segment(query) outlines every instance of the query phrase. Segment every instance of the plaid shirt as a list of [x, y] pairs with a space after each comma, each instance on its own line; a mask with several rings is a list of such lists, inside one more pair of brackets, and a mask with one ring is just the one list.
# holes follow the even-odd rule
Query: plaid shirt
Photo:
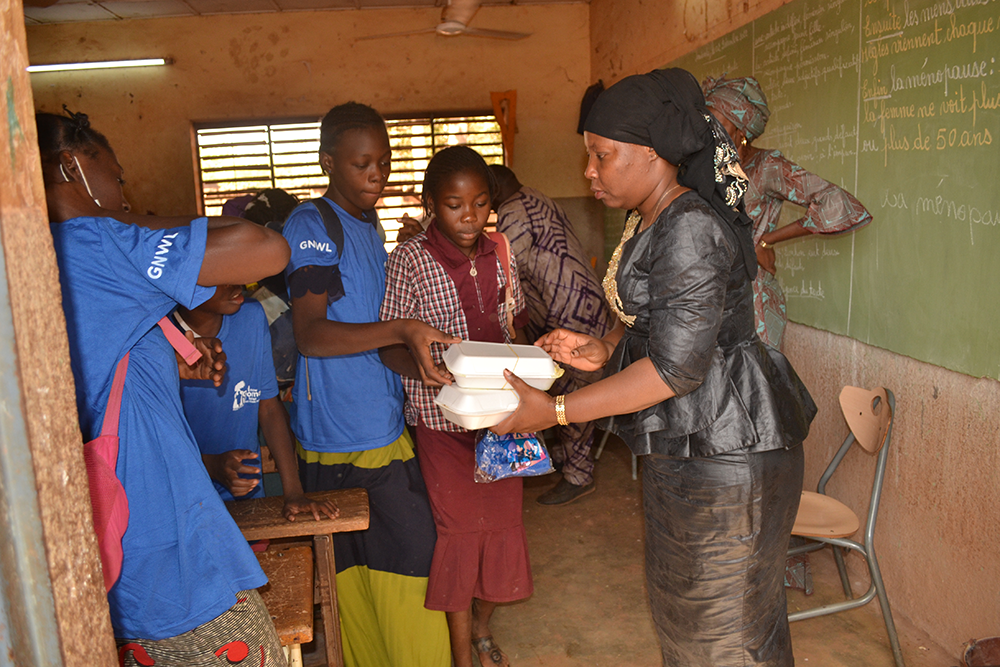
[[[469, 340], [469, 333], [465, 312], [452, 278], [441, 264], [437, 262], [425, 246], [429, 235], [441, 236], [435, 227], [416, 236], [399, 246], [390, 254], [386, 267], [386, 293], [380, 311], [380, 320], [408, 318], [420, 320], [442, 331]], [[406, 422], [412, 425], [417, 423], [418, 416], [427, 427], [440, 431], [461, 432], [467, 430], [446, 419], [434, 402], [439, 389], [424, 386], [419, 379], [402, 377], [407, 398], [405, 409]], [[484, 235], [480, 237], [476, 260], [477, 269], [485, 275], [483, 261], [491, 263], [495, 266], [498, 293], [496, 314], [506, 342], [512, 342], [507, 334], [504, 298], [506, 281], [501, 258], [495, 244]], [[511, 255], [512, 294], [515, 304], [515, 326], [523, 325], [525, 317], [524, 300], [517, 277], [516, 259]], [[445, 346], [436, 343], [430, 348], [435, 363], [440, 363]], [[448, 248], [438, 243], [439, 248], [454, 253], [457, 259], [461, 252], [456, 248]], [[475, 280], [470, 274], [462, 272], [462, 280]], [[464, 304], [468, 308], [478, 308], [478, 304]]]

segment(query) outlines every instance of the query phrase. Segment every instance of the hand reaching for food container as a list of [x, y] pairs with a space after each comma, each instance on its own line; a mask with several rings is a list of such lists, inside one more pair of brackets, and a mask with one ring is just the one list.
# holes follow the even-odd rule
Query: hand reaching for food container
[[614, 344], [609, 344], [606, 340], [564, 329], [556, 329], [544, 335], [536, 341], [535, 345], [543, 349], [557, 362], [585, 371], [594, 371], [603, 368], [607, 362], [614, 348]]

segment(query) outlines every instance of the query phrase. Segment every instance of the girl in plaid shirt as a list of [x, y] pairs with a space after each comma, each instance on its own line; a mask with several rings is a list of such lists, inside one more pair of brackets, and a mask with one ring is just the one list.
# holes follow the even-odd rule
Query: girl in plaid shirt
[[[507, 658], [492, 639], [488, 624], [495, 605], [530, 597], [533, 587], [522, 515], [522, 479], [516, 477], [482, 485], [473, 482], [476, 434], [447, 421], [433, 402], [437, 389], [421, 381], [422, 374], [404, 346], [379, 350], [385, 364], [402, 375], [407, 398], [405, 419], [416, 429], [418, 458], [428, 492], [438, 536], [434, 552], [425, 607], [446, 612], [455, 667], [473, 667], [472, 648], [486, 667], [508, 665]], [[496, 191], [496, 182], [481, 155], [466, 146], [453, 146], [436, 153], [426, 169], [422, 193], [424, 209], [435, 217], [428, 229], [399, 246], [388, 258], [386, 290], [380, 313], [380, 319], [416, 318], [465, 340], [492, 342], [525, 342], [519, 328], [528, 320], [514, 265], [510, 271], [515, 309], [515, 341], [508, 332], [504, 296], [506, 284], [502, 255], [496, 243], [483, 233]], [[436, 362], [440, 364], [444, 345], [431, 347]]]

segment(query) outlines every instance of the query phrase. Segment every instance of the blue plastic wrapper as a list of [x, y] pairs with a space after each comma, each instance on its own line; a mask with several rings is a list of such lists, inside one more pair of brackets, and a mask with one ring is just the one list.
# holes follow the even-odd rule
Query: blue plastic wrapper
[[524, 433], [497, 435], [486, 429], [476, 446], [476, 465], [474, 478], [476, 482], [486, 483], [510, 477], [519, 477], [543, 475], [553, 471], [550, 457], [544, 445], [539, 441], [534, 433]]

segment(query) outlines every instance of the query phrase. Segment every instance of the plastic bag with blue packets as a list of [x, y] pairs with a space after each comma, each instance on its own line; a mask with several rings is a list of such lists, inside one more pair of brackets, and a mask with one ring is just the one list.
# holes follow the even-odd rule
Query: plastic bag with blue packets
[[510, 477], [520, 477], [544, 475], [553, 471], [550, 457], [545, 447], [534, 433], [522, 433], [499, 435], [485, 429], [477, 444], [476, 451], [476, 465], [474, 477], [476, 482], [486, 483]]

